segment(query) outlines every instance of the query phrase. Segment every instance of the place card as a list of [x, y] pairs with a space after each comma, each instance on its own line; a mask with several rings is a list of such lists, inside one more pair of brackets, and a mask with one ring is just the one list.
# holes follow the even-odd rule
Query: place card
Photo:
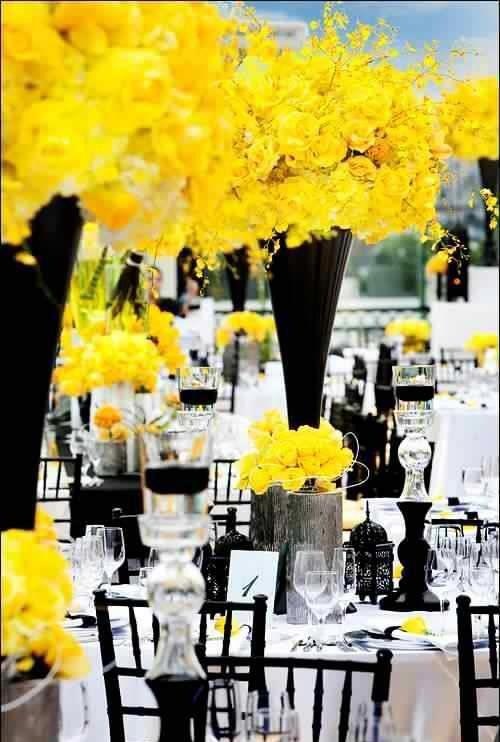
[[[231, 550], [227, 596], [228, 601], [253, 603], [253, 595], [263, 594], [267, 596], [268, 613], [272, 614], [274, 605], [276, 588], [279, 552], [261, 551], [243, 551]], [[252, 613], [237, 611], [238, 622], [252, 624]]]

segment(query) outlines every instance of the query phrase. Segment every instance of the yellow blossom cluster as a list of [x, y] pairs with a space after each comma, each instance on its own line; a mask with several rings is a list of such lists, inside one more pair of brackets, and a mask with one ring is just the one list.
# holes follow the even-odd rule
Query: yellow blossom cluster
[[455, 156], [468, 160], [475, 160], [481, 158], [498, 159], [499, 153], [499, 82], [497, 77], [486, 77], [459, 82], [451, 91], [444, 95], [440, 108], [440, 120], [446, 132], [446, 142], [451, 148]]
[[303, 425], [296, 430], [290, 430], [283, 416], [277, 410], [270, 410], [264, 416], [262, 420], [249, 427], [249, 435], [255, 447], [254, 451], [243, 456], [238, 463], [239, 480], [237, 484], [238, 488], [250, 488], [257, 494], [264, 494], [270, 485], [277, 484], [290, 491], [300, 491], [307, 483], [313, 491], [331, 491], [333, 484], [353, 464], [353, 455], [351, 450], [343, 445], [343, 434], [331, 426], [326, 420], [322, 420], [318, 429]]
[[105, 387], [124, 382], [129, 383], [137, 390], [142, 389], [153, 391], [156, 387], [159, 372], [163, 362], [155, 344], [149, 340], [145, 334], [116, 330], [106, 335], [95, 335], [82, 344], [65, 343], [62, 353], [62, 364], [55, 369], [54, 377], [61, 393], [71, 396], [83, 395], [96, 388]]
[[275, 324], [273, 315], [263, 316], [251, 311], [240, 311], [231, 313], [225, 317], [218, 327], [216, 334], [216, 343], [218, 348], [222, 349], [229, 344], [237, 333], [242, 333], [249, 339], [261, 344], [271, 335], [275, 334]]
[[47, 667], [55, 670], [56, 678], [76, 678], [85, 675], [89, 669], [88, 661], [81, 647], [70, 633], [63, 629], [62, 624], [72, 599], [72, 582], [68, 565], [52, 538], [46, 538], [49, 516], [37, 514], [35, 530], [29, 531], [12, 529], [1, 533], [2, 573], [1, 582], [2, 592], [1, 633], [2, 655], [14, 661], [18, 671], [29, 672], [35, 660], [42, 661]]
[[449, 259], [448, 253], [444, 250], [440, 250], [435, 253], [427, 260], [425, 268], [427, 275], [439, 275], [446, 274], [448, 269]]
[[40, 543], [53, 544], [57, 543], [57, 533], [54, 521], [48, 512], [38, 505], [37, 506], [35, 516], [35, 527], [34, 532], [37, 539]]
[[100, 441], [110, 441], [121, 442], [126, 440], [129, 436], [129, 430], [123, 422], [123, 416], [121, 411], [113, 405], [109, 404], [105, 404], [96, 409], [93, 416], [93, 423], [97, 430], [97, 436]]
[[175, 372], [186, 365], [186, 357], [180, 345], [180, 333], [178, 329], [175, 325], [174, 315], [168, 312], [161, 311], [156, 305], [149, 305], [147, 311], [145, 322], [145, 326], [149, 336], [154, 342], [166, 368], [171, 372]]
[[231, 149], [231, 116], [220, 85], [229, 70], [228, 51], [223, 41], [229, 25], [209, 2], [138, 2], [133, 0], [89, 2], [19, 2], [12, 0], [2, 4], [1, 33], [2, 59], [2, 241], [18, 244], [29, 235], [29, 222], [33, 215], [56, 194], [79, 196], [80, 204], [107, 232], [106, 240], [128, 247], [159, 237], [168, 222], [181, 213], [210, 208], [226, 190], [233, 157]]
[[[493, 194], [489, 188], [480, 188], [479, 193], [480, 197], [483, 202], [486, 213], [490, 216], [489, 226], [490, 230], [494, 230], [498, 227], [499, 211], [499, 206], [498, 197]], [[475, 205], [475, 192], [472, 192], [468, 205], [472, 209]]]
[[499, 344], [499, 339], [497, 333], [487, 332], [475, 332], [468, 340], [465, 345], [465, 349], [474, 352], [480, 365], [482, 365], [486, 351], [490, 349], [498, 350]]
[[403, 350], [406, 352], [419, 352], [425, 350], [427, 344], [430, 339], [431, 333], [431, 326], [427, 320], [415, 318], [405, 318], [391, 321], [385, 328], [385, 334], [388, 336], [399, 336], [403, 338]]
[[436, 217], [435, 207], [445, 158], [450, 152], [439, 127], [436, 104], [424, 95], [422, 89], [428, 82], [441, 83], [435, 50], [430, 47], [423, 59], [402, 70], [391, 62], [397, 54], [391, 29], [382, 20], [373, 26], [360, 23], [348, 30], [348, 17], [327, 4], [321, 32], [314, 36], [299, 50], [281, 50], [266, 27], [247, 32], [244, 57], [224, 89], [231, 106], [235, 129], [233, 143], [236, 159], [231, 191], [219, 206], [216, 215], [203, 214], [194, 226], [189, 241], [210, 268], [210, 253], [221, 249], [221, 245], [251, 245], [286, 231], [288, 248], [300, 245], [312, 235], [328, 235], [334, 227], [349, 229], [368, 244], [413, 227], [423, 234]]

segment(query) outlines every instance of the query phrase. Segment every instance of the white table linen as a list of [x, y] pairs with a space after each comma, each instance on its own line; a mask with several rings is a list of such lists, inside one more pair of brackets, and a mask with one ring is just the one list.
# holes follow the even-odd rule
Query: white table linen
[[[394, 650], [390, 705], [397, 725], [404, 731], [413, 730], [417, 742], [460, 742], [459, 722], [458, 672], [456, 656], [437, 651], [406, 652]], [[98, 642], [93, 640], [85, 645], [91, 664], [91, 674], [87, 680], [89, 697], [90, 719], [89, 740], [108, 742], [109, 738], [105, 693]], [[325, 688], [322, 739], [333, 742], [337, 739], [338, 715], [343, 674], [325, 673]], [[301, 725], [301, 742], [311, 742], [311, 732], [314, 673], [310, 671], [296, 672], [296, 703]], [[399, 623], [411, 614], [382, 612], [376, 606], [366, 605], [358, 606], [358, 612], [347, 617], [344, 630], [370, 626], [382, 628]], [[266, 654], [274, 656], [287, 656], [294, 641], [306, 631], [304, 627], [288, 626], [282, 617], [275, 617], [267, 639]], [[125, 721], [127, 742], [157, 740], [159, 725], [156, 718], [126, 717]], [[122, 678], [121, 683], [123, 704], [154, 706], [153, 696], [142, 679]], [[354, 675], [351, 720], [361, 702], [370, 700], [371, 679]], [[78, 697], [73, 683], [64, 683], [62, 697], [63, 715], [79, 717]], [[346, 653], [333, 647], [324, 647], [321, 656], [348, 659], [375, 660], [375, 652]], [[266, 673], [270, 690], [283, 691], [286, 682], [284, 670], [274, 669]], [[123, 665], [133, 663], [130, 644], [125, 638], [116, 642], [117, 661]], [[480, 713], [498, 713], [498, 700], [493, 693], [488, 696], [484, 695], [480, 704]], [[476, 664], [479, 673], [487, 674], [487, 651], [477, 651]], [[152, 642], [148, 639], [143, 639], [143, 660], [146, 667], [150, 666], [152, 659]], [[140, 609], [138, 618], [145, 635], [151, 629], [148, 609]], [[486, 729], [482, 731], [481, 742], [488, 742], [493, 739], [493, 733]], [[249, 652], [245, 641], [235, 647], [234, 651]], [[312, 656], [297, 650], [297, 656]], [[244, 692], [242, 692], [242, 706], [244, 709]], [[209, 641], [208, 652], [214, 651], [211, 647]]]

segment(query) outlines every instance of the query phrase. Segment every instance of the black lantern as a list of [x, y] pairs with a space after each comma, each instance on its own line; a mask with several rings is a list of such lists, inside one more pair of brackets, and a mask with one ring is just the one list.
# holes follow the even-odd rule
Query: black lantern
[[369, 506], [367, 501], [366, 520], [352, 529], [348, 545], [355, 550], [357, 575], [357, 593], [362, 603], [367, 596], [372, 604], [376, 604], [378, 596], [391, 593], [393, 589], [393, 554], [394, 544], [388, 541], [387, 534], [384, 528], [370, 519]]

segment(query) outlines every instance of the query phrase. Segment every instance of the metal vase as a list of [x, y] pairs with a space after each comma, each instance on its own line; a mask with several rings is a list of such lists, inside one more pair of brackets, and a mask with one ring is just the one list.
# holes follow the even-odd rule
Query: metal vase
[[98, 460], [94, 467], [97, 476], [117, 476], [124, 473], [126, 466], [126, 441], [96, 441], [94, 444]]
[[[56, 741], [59, 737], [59, 685], [56, 681], [48, 684], [33, 697], [26, 702], [11, 710], [2, 712], [1, 729], [2, 742], [41, 742]], [[40, 684], [41, 680], [8, 681], [2, 677], [2, 706], [19, 698], [30, 692], [35, 686]]]
[[288, 494], [281, 486], [277, 485], [269, 488], [263, 496], [252, 493], [250, 528], [250, 538], [255, 550], [266, 551], [278, 551], [287, 540], [287, 502]]
[[333, 561], [334, 549], [342, 545], [342, 493], [333, 492], [318, 494], [289, 493], [287, 500], [287, 535], [289, 547], [287, 565], [287, 622], [291, 624], [307, 624], [307, 607], [304, 600], [295, 590], [293, 586], [293, 576], [296, 553], [300, 544], [306, 544], [314, 550], [324, 551], [327, 569], [331, 569]]

